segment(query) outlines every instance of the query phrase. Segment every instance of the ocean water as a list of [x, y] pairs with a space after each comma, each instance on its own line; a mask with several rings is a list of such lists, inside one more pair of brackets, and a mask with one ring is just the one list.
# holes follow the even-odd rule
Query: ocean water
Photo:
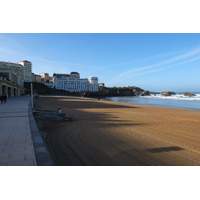
[[108, 97], [107, 99], [118, 102], [120, 102], [132, 104], [146, 105], [151, 106], [165, 107], [182, 109], [195, 110], [200, 110], [200, 93], [199, 92], [197, 93], [192, 93], [197, 95], [195, 96], [189, 97], [184, 95], [180, 93], [175, 95], [167, 96], [163, 96], [160, 94], [155, 94], [157, 95], [152, 94], [149, 96], [133, 96], [113, 97]]

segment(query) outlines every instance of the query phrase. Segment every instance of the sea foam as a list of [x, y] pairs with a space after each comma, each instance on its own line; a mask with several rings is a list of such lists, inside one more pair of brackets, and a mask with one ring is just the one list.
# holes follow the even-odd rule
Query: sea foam
[[151, 99], [156, 98], [166, 99], [177, 100], [183, 100], [196, 101], [194, 100], [200, 101], [200, 94], [194, 94], [197, 96], [186, 96], [183, 94], [177, 94], [169, 96], [164, 96], [161, 94], [152, 94], [149, 96], [142, 96], [145, 98], [153, 98]]
[[193, 93], [197, 96], [192, 96], [190, 97], [183, 94], [177, 94], [169, 96], [164, 96], [161, 94], [152, 94], [149, 96], [133, 96], [113, 97], [107, 98], [109, 99], [118, 102], [120, 102], [132, 104], [136, 104], [154, 106], [164, 107], [175, 108], [183, 109], [196, 110], [200, 110], [200, 93]]

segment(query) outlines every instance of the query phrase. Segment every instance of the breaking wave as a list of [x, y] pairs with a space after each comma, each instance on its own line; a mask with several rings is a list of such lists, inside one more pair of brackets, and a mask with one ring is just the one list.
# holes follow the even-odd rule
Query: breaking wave
[[185, 94], [177, 94], [169, 96], [163, 96], [160, 94], [152, 94], [149, 96], [128, 96], [118, 97], [114, 97], [106, 98], [117, 102], [120, 102], [134, 104], [145, 105], [162, 107], [177, 108], [181, 109], [196, 110], [200, 110], [200, 93], [192, 93], [196, 95], [197, 96], [190, 96], [192, 97], [186, 96], [183, 95]]
[[196, 101], [194, 100], [200, 101], [200, 94], [196, 93], [195, 95], [197, 96], [186, 96], [183, 94], [177, 94], [169, 96], [164, 96], [161, 94], [152, 94], [149, 96], [143, 96], [143, 98], [155, 98], [156, 100], [156, 98], [160, 99], [158, 98], [162, 99], [166, 99], [170, 100], [168, 99], [175, 100], [183, 100]]

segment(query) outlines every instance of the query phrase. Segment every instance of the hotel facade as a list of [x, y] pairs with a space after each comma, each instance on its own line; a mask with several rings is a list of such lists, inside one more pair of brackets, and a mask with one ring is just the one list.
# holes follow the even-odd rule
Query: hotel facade
[[25, 60], [17, 63], [6, 62], [2, 61], [0, 63], [0, 95], [15, 96], [20, 96], [24, 94], [25, 93], [24, 82], [32, 82], [32, 65], [30, 61]]
[[65, 90], [71, 92], [97, 92], [98, 90], [98, 78], [96, 77], [88, 77], [84, 79], [82, 78], [80, 78], [80, 74], [76, 72], [72, 72], [69, 74], [53, 74], [53, 82], [51, 83], [45, 83], [45, 85], [46, 85], [53, 88]]

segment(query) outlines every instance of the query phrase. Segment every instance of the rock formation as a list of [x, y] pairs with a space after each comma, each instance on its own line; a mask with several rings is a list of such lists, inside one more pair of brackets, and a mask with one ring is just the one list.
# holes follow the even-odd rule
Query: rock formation
[[141, 91], [141, 96], [150, 96], [150, 92], [146, 90], [142, 92]]
[[189, 92], [184, 92], [184, 96], [196, 96], [196, 95]]
[[171, 96], [173, 94], [177, 94], [174, 92], [169, 91], [167, 92], [162, 92], [160, 93], [164, 96]]
[[81, 93], [81, 96], [90, 97], [106, 97], [123, 96], [133, 96], [140, 95], [144, 90], [140, 88], [135, 86], [121, 87], [110, 87], [110, 88], [108, 87], [100, 86], [98, 92], [87, 92]]

